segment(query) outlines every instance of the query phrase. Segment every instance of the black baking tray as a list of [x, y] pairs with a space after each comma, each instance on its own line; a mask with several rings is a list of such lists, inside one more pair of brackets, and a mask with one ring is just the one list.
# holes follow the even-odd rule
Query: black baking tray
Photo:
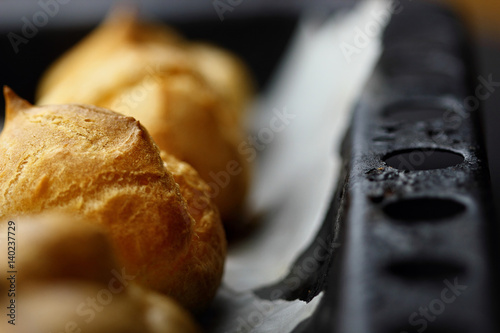
[[[473, 295], [460, 298], [448, 307], [435, 326], [429, 325], [425, 332], [498, 332], [496, 299], [499, 294], [493, 283], [498, 276], [495, 237], [497, 231], [492, 207], [489, 177], [480, 121], [477, 113], [463, 121], [459, 129], [437, 148], [466, 156], [469, 163], [460, 170], [432, 171], [397, 170], [388, 165], [387, 156], [391, 151], [415, 148], [442, 130], [442, 123], [425, 120], [410, 124], [384, 117], [394, 105], [415, 105], [427, 101], [434, 107], [443, 101], [462, 99], [473, 93], [475, 85], [473, 61], [470, 55], [470, 46], [458, 18], [445, 9], [406, 1], [407, 10], [394, 18], [385, 35], [385, 51], [371, 80], [361, 95], [342, 148], [344, 164], [331, 205], [317, 234], [328, 244], [326, 259], [298, 287], [291, 290], [281, 283], [256, 291], [260, 298], [270, 298], [269, 290], [283, 289], [282, 299], [310, 301], [322, 291], [326, 293], [314, 315], [296, 328], [295, 332], [386, 332], [390, 333], [415, 332], [419, 326], [409, 323], [408, 316], [431, 301], [443, 280], [466, 275], [471, 269], [479, 271], [467, 282]], [[178, 29], [189, 38], [213, 42], [240, 55], [253, 71], [259, 91], [264, 91], [298, 23], [299, 15], [311, 5], [331, 11], [354, 5], [345, 1], [312, 1], [307, 6], [297, 1], [255, 2], [243, 1], [221, 20], [212, 5], [180, 5], [174, 1], [167, 1], [162, 5], [147, 0], [144, 6], [151, 16]], [[72, 23], [56, 18], [41, 29], [15, 52], [8, 35], [12, 32], [22, 36], [22, 21], [15, 18], [0, 26], [0, 85], [8, 85], [21, 96], [32, 102], [37, 82], [48, 65], [93, 29], [106, 13], [111, 1], [99, 7], [87, 22]], [[408, 226], [394, 221], [411, 206], [391, 210], [391, 205], [401, 199], [426, 198], [431, 192], [473, 209], [471, 214], [446, 224], [428, 222]], [[422, 61], [422, 55], [411, 60], [417, 52], [448, 55], [458, 66], [449, 63], [442, 66]], [[318, 245], [313, 242], [296, 261], [297, 266]], [[468, 257], [467, 265], [450, 259], [443, 254]], [[444, 212], [464, 207], [446, 208], [446, 202], [440, 202], [433, 210]], [[402, 253], [397, 243], [400, 239], [414, 245]], [[79, 7], [70, 3], [64, 8], [74, 16]], [[8, 7], [0, 3], [0, 15], [7, 15]], [[198, 319], [210, 325], [210, 313]], [[171, 13], [172, 3], [182, 7]], [[422, 193], [415, 183], [426, 184]], [[31, 6], [26, 15], [32, 14], [36, 7]], [[428, 238], [441, 241], [427, 243]], [[400, 179], [413, 179], [409, 184]]]

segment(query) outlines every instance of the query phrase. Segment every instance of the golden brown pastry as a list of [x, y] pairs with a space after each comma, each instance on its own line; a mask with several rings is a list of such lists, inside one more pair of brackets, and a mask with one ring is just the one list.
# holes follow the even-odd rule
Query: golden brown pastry
[[[106, 296], [102, 296], [102, 305], [97, 299], [97, 295], [103, 290], [107, 290], [105, 284], [99, 284], [82, 281], [73, 281], [69, 280], [56, 283], [35, 283], [18, 285], [19, 292], [16, 298], [16, 326], [10, 325], [7, 320], [0, 321], [0, 332], [5, 333], [58, 332], [84, 332], [107, 333], [121, 333], [125, 332], [136, 333], [153, 333], [148, 328], [143, 316], [144, 309], [142, 304], [130, 298], [125, 292], [112, 295], [111, 301], [107, 304]], [[6, 304], [10, 299], [0, 294], [0, 304]], [[177, 331], [171, 330], [172, 333]]]
[[145, 311], [145, 321], [149, 329], [149, 333], [181, 333], [179, 332], [192, 333], [199, 332], [200, 330], [198, 326], [193, 320], [190, 314], [188, 313], [173, 300], [158, 293], [142, 289], [143, 288], [135, 288], [135, 297], [143, 304]]
[[[110, 236], [115, 249], [128, 274], [136, 275], [136, 282], [171, 296], [190, 309], [202, 309], [214, 296], [222, 276], [226, 247], [225, 235], [216, 209], [210, 204], [200, 206], [198, 213], [191, 215], [190, 202], [209, 200], [195, 173], [186, 165], [188, 181], [181, 189], [165, 166], [157, 147], [147, 132], [137, 120], [108, 110], [87, 105], [54, 105], [34, 107], [6, 88], [6, 120], [4, 129], [0, 136], [0, 188], [0, 220], [28, 214], [36, 214], [52, 208], [78, 215], [105, 227]], [[192, 193], [193, 197], [184, 197], [182, 193]]]
[[254, 90], [247, 69], [241, 60], [227, 51], [209, 44], [203, 43], [192, 43], [189, 47], [189, 52], [193, 59], [195, 67], [203, 76], [214, 90], [225, 98], [226, 102], [230, 105], [227, 109], [232, 110], [231, 114], [234, 115], [237, 126], [240, 126], [243, 121], [244, 111], [247, 109], [253, 95]]
[[[56, 332], [75, 331], [103, 333], [115, 332], [148, 333], [192, 333], [200, 331], [191, 316], [174, 301], [166, 297], [134, 285], [134, 280], [121, 279], [121, 265], [114, 257], [108, 237], [103, 229], [76, 216], [53, 213], [19, 217], [14, 220], [19, 245], [16, 250], [16, 297], [8, 296], [4, 279], [0, 282], [0, 304], [10, 304], [11, 299], [15, 299], [15, 319], [15, 327], [4, 320], [0, 323], [1, 332]], [[1, 221], [0, 226], [2, 231], [7, 230], [7, 221]], [[0, 266], [5, 269], [6, 260], [0, 260]], [[0, 233], [2, 243], [6, 238], [4, 233]]]
[[[78, 215], [43, 214], [39, 216], [19, 217], [11, 216], [14, 226], [13, 231], [17, 239], [15, 261], [16, 269], [21, 273], [17, 278], [39, 281], [48, 281], [80, 279], [95, 283], [107, 283], [113, 277], [111, 269], [121, 269], [114, 255], [109, 238], [99, 226], [93, 225]], [[7, 221], [3, 221], [0, 225], [0, 234], [4, 240], [7, 232]], [[0, 270], [4, 272], [9, 271], [8, 260], [0, 260]], [[0, 279], [0, 286], [6, 281]]]
[[[131, 292], [135, 287], [116, 294], [108, 293], [107, 285], [81, 281], [69, 280], [65, 281], [40, 283], [35, 282], [23, 285], [22, 291], [16, 299], [18, 304], [16, 309], [17, 315], [15, 326], [11, 325], [5, 317], [0, 323], [0, 332], [5, 333], [61, 332], [75, 332], [79, 329], [83, 332], [106, 333], [200, 333], [200, 329], [190, 314], [171, 299], [154, 292], [138, 288], [136, 292]], [[0, 295], [0, 304], [6, 304], [11, 300], [4, 295]]]
[[227, 52], [209, 45], [190, 43], [164, 27], [139, 23], [135, 18], [129, 15], [118, 15], [108, 20], [55, 63], [44, 75], [39, 86], [37, 104], [84, 103], [105, 107], [136, 118], [144, 125], [160, 148], [193, 166], [212, 189], [211, 194], [219, 209], [224, 223], [240, 220], [250, 176], [249, 163], [238, 151], [238, 147], [244, 140], [242, 118], [252, 92], [249, 76], [243, 64], [235, 57]]

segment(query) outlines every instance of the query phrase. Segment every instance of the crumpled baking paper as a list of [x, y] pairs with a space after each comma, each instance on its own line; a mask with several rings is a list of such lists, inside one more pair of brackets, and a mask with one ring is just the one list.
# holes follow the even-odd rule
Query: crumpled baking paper
[[[387, 1], [366, 1], [353, 10], [336, 11], [330, 18], [318, 12], [308, 13], [302, 18], [290, 47], [269, 89], [261, 98], [252, 112], [253, 133], [260, 138], [259, 149], [255, 179], [249, 200], [252, 214], [261, 217], [260, 224], [256, 231], [244, 240], [230, 246], [223, 283], [214, 304], [228, 309], [222, 312], [211, 332], [290, 332], [302, 321], [312, 314], [320, 302], [322, 293], [308, 303], [300, 301], [276, 301], [262, 300], [253, 295], [253, 290], [276, 283], [286, 276], [295, 259], [313, 239], [320, 226], [327, 211], [340, 169], [341, 162], [338, 151], [349, 122], [351, 109], [376, 63], [381, 51], [380, 32], [389, 16], [381, 17], [391, 3]], [[367, 27], [372, 27], [379, 23], [380, 31], [374, 35], [372, 30], [365, 40], [360, 37]], [[350, 46], [357, 48], [357, 53], [346, 53]]]

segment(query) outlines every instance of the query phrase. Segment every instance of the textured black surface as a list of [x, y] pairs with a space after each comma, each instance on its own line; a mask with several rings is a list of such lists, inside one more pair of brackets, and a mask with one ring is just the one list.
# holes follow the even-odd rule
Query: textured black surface
[[391, 20], [384, 37], [385, 51], [356, 108], [349, 133], [344, 144], [343, 154], [347, 172], [342, 186], [344, 195], [337, 197], [334, 205], [344, 208], [329, 222], [340, 226], [338, 239], [342, 244], [329, 273], [326, 293], [319, 308], [311, 319], [302, 323], [295, 332], [382, 333], [428, 332], [487, 333], [500, 331], [496, 320], [498, 287], [493, 283], [497, 280], [498, 250], [493, 239], [498, 235], [492, 206], [489, 176], [480, 123], [480, 109], [471, 107], [479, 83], [473, 79], [468, 43], [456, 19], [443, 8], [413, 2]]

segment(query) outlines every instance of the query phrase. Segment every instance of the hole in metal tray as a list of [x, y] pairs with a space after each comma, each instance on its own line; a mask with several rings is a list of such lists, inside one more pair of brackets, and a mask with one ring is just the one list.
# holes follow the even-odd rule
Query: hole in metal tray
[[436, 221], [453, 217], [463, 213], [466, 209], [465, 205], [455, 200], [440, 198], [416, 198], [414, 199], [406, 199], [390, 203], [383, 207], [384, 213], [393, 219], [406, 222], [429, 221]]
[[422, 259], [417, 259], [415, 260], [398, 261], [392, 263], [386, 267], [388, 273], [399, 278], [410, 281], [426, 281], [431, 280], [441, 282], [445, 279], [452, 279], [464, 275], [466, 270], [465, 267], [459, 264], [452, 262], [440, 260]]
[[392, 152], [383, 157], [384, 162], [389, 166], [397, 169], [406, 171], [427, 170], [442, 169], [458, 165], [464, 161], [464, 156], [458, 153], [444, 149], [426, 148], [419, 148], [415, 149], [406, 149]]
[[402, 108], [396, 109], [389, 110], [385, 115], [392, 120], [410, 122], [424, 121], [443, 118], [446, 111], [438, 108]]
[[458, 118], [463, 118], [465, 111], [460, 106], [456, 106], [458, 102], [452, 100], [439, 98], [417, 98], [412, 100], [399, 101], [389, 104], [382, 113], [383, 117], [393, 121], [404, 122], [431, 121], [440, 119], [448, 123], [452, 122]]
[[[423, 324], [420, 324], [412, 326], [410, 324], [402, 325], [396, 328], [387, 330], [380, 330], [377, 332], [384, 333], [406, 333], [419, 332], [421, 331], [427, 333], [465, 333], [470, 332], [462, 328], [450, 327], [443, 327], [441, 326], [437, 327], [436, 324], [427, 322], [427, 326], [423, 326]], [[427, 327], [423, 330], [422, 327]]]

